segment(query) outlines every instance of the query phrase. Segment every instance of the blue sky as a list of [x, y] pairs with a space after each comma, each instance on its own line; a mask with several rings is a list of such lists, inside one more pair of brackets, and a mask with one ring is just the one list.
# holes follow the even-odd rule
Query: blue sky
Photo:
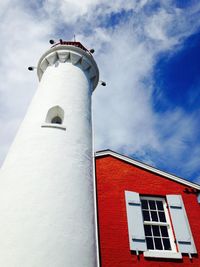
[[[200, 31], [190, 36], [183, 41], [181, 49], [179, 49], [172, 54], [169, 52], [159, 55], [153, 71], [154, 87], [162, 91], [162, 97], [159, 97], [155, 92], [153, 99], [153, 108], [156, 113], [161, 115], [170, 110], [175, 110], [179, 108], [183, 110], [187, 116], [194, 118], [194, 133], [189, 137], [184, 140], [185, 146], [183, 151], [183, 155], [179, 157], [179, 160], [183, 162], [188, 160], [188, 158], [193, 157], [193, 150], [199, 145], [200, 135], [199, 120], [200, 108], [200, 78], [199, 74], [200, 66], [200, 55], [199, 51], [200, 37]], [[164, 164], [160, 163], [159, 165], [168, 170], [184, 176], [184, 169], [181, 163], [176, 167], [171, 170], [171, 166], [168, 166], [168, 160]], [[199, 174], [199, 168], [191, 170], [191, 175], [189, 175], [189, 179], [195, 179]], [[176, 127], [175, 123], [170, 130], [172, 133]]]
[[178, 51], [171, 56], [169, 52], [159, 56], [156, 65], [154, 69], [154, 75], [155, 85], [162, 89], [164, 91], [165, 101], [161, 101], [164, 99], [155, 99], [156, 111], [160, 111], [164, 110], [171, 107], [182, 106], [187, 112], [191, 112], [197, 109], [199, 105], [200, 101], [200, 91], [198, 90], [200, 79], [199, 80], [200, 58], [199, 48], [200, 42], [200, 32], [198, 32], [193, 35], [187, 38], [183, 43], [182, 49]]
[[93, 95], [94, 130], [95, 134], [95, 149], [99, 150], [108, 148], [132, 157], [179, 176], [200, 183], [200, 110], [199, 106], [200, 98], [200, 59], [199, 47], [200, 41], [200, 1], [144, 0], [84, 0], [80, 1], [64, 0], [28, 1], [18, 0], [9, 1], [5, 0], [0, 2], [0, 29], [2, 57], [0, 67], [3, 81], [0, 85], [0, 121], [2, 126], [0, 132], [0, 159], [1, 165], [5, 157], [37, 87], [38, 81], [35, 73], [27, 72], [27, 66], [36, 65], [42, 53], [49, 48], [48, 39], [72, 39], [74, 34], [88, 48], [95, 48], [95, 58], [99, 66], [101, 79], [107, 81], [107, 87], [98, 87]]

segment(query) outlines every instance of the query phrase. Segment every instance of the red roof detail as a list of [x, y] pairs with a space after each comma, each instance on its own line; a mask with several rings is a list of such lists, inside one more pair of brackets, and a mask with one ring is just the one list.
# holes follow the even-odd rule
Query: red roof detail
[[66, 41], [60, 40], [60, 42], [53, 45], [52, 47], [54, 47], [58, 45], [67, 45], [74, 46], [78, 47], [87, 52], [89, 52], [88, 49], [85, 48], [80, 42], [72, 41]]

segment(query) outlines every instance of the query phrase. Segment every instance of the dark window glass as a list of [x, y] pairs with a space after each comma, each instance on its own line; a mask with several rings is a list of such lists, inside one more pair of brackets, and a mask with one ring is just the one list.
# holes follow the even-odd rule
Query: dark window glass
[[147, 200], [141, 200], [142, 205], [142, 209], [148, 209], [148, 205]]
[[62, 124], [62, 119], [58, 116], [54, 117], [51, 121], [51, 123]]
[[143, 211], [143, 217], [144, 221], [150, 221], [150, 218], [149, 211]]
[[158, 219], [157, 212], [155, 211], [151, 211], [151, 215], [152, 221], [158, 221]]
[[144, 225], [145, 235], [146, 236], [152, 236], [151, 227], [150, 225]]
[[156, 208], [155, 201], [149, 200], [150, 209], [155, 210], [156, 210]]
[[162, 237], [168, 237], [168, 233], [167, 226], [160, 226]]
[[162, 250], [162, 245], [161, 238], [154, 238], [155, 246], [156, 249], [161, 250]]
[[158, 225], [161, 223], [167, 223], [164, 208], [163, 201], [158, 200], [142, 199], [141, 202], [142, 210], [143, 214], [143, 218], [146, 223], [144, 221], [144, 228], [146, 241], [147, 245], [147, 249], [152, 250], [172, 250], [168, 232], [168, 226], [162, 225]]
[[146, 240], [147, 245], [147, 249], [154, 249], [153, 240], [151, 237], [147, 237]]
[[152, 227], [153, 231], [153, 235], [156, 236], [160, 236], [159, 226], [155, 226], [153, 225]]
[[165, 213], [163, 212], [159, 212], [158, 211], [159, 215], [160, 222], [166, 222], [166, 220]]
[[168, 238], [164, 238], [163, 241], [164, 249], [167, 250], [171, 250], [171, 247], [170, 242]]
[[156, 201], [157, 209], [160, 210], [164, 210], [163, 206], [163, 202], [161, 201]]

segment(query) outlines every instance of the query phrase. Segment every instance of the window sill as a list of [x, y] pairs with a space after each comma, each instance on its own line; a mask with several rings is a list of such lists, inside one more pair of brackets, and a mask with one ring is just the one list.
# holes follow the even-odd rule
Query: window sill
[[60, 124], [52, 123], [45, 123], [41, 125], [41, 127], [46, 128], [55, 128], [63, 130], [66, 130], [66, 127]]
[[182, 254], [180, 252], [176, 252], [160, 251], [157, 250], [153, 251], [145, 251], [144, 253], [144, 257], [160, 258], [164, 258], [177, 259], [182, 259]]

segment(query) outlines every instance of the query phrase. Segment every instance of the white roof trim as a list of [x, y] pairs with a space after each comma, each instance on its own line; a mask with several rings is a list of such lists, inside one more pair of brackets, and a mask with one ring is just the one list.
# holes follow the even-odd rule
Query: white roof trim
[[142, 168], [167, 178], [185, 185], [189, 186], [198, 190], [200, 190], [200, 185], [194, 183], [186, 180], [182, 178], [176, 176], [165, 172], [157, 169], [153, 167], [140, 162], [132, 159], [126, 156], [119, 154], [116, 152], [109, 150], [105, 150], [103, 151], [99, 151], [95, 153], [95, 157], [107, 156], [108, 155], [115, 157], [129, 163]]

